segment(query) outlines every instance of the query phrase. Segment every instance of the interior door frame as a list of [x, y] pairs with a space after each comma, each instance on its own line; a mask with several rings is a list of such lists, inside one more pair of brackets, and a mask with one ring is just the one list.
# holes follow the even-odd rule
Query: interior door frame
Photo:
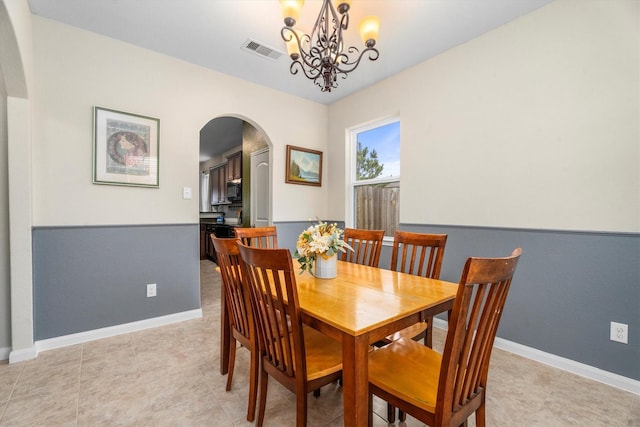
[[272, 151], [269, 146], [268, 146], [250, 153], [251, 186], [250, 195], [250, 226], [252, 227], [256, 225], [257, 217], [257, 201], [258, 191], [257, 189], [258, 181], [254, 176], [254, 159], [259, 155], [266, 153], [268, 154], [268, 172], [267, 174], [269, 178], [268, 186], [269, 190], [269, 195], [267, 198], [267, 204], [268, 202], [267, 211], [268, 217], [266, 225], [272, 225], [273, 222], [272, 217], [272, 178], [271, 174], [272, 170], [271, 166], [272, 162]]

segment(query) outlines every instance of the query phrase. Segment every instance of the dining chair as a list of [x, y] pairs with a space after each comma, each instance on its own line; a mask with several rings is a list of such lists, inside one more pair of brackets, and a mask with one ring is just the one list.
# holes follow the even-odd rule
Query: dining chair
[[[434, 279], [439, 279], [447, 238], [447, 234], [431, 234], [410, 232], [395, 230], [392, 250], [390, 268], [392, 270]], [[422, 339], [427, 347], [432, 347], [433, 335], [433, 317], [429, 316], [410, 326], [394, 333], [375, 343], [376, 347], [383, 346], [404, 337], [418, 341]], [[389, 403], [387, 409], [387, 418], [389, 422], [395, 422], [395, 408]], [[404, 419], [404, 414], [400, 411], [400, 418]]]
[[241, 227], [235, 228], [236, 237], [242, 241], [246, 245], [247, 245], [259, 248], [278, 248], [277, 235], [277, 231], [275, 226], [268, 226], [266, 227], [247, 228]]
[[257, 422], [258, 427], [263, 425], [267, 396], [268, 378], [272, 377], [296, 395], [296, 426], [305, 426], [307, 421], [307, 399], [308, 393], [339, 379], [342, 373], [342, 353], [341, 344], [312, 328], [303, 326], [299, 304], [295, 273], [292, 263], [291, 255], [288, 249], [267, 249], [252, 247], [237, 243], [244, 266], [244, 271], [255, 315], [259, 348], [262, 355], [260, 378], [260, 395]]
[[340, 260], [374, 267], [378, 267], [384, 234], [385, 230], [371, 230], [347, 228], [344, 231], [344, 241], [352, 247], [353, 251], [346, 250], [342, 255]]
[[212, 235], [211, 239], [217, 254], [217, 260], [221, 275], [225, 293], [225, 300], [227, 308], [231, 342], [229, 349], [229, 367], [226, 388], [226, 392], [231, 389], [234, 370], [237, 342], [250, 351], [249, 397], [248, 401], [247, 420], [254, 421], [257, 398], [259, 366], [259, 358], [257, 340], [253, 315], [248, 292], [242, 284], [242, 269], [236, 238], [218, 238]]
[[522, 251], [517, 247], [508, 258], [469, 258], [464, 266], [453, 307], [443, 354], [438, 353], [428, 347], [408, 338], [402, 338], [369, 354], [369, 426], [373, 425], [372, 398], [376, 395], [431, 427], [466, 425], [468, 417], [475, 412], [477, 427], [485, 426], [485, 400], [490, 357], [498, 326], [512, 279]]
[[[430, 234], [401, 231], [395, 231], [392, 250], [390, 269], [392, 270], [434, 279], [439, 279], [447, 238], [447, 234]], [[425, 346], [432, 347], [432, 332], [433, 316], [386, 337], [382, 342], [386, 344], [403, 337], [407, 337], [417, 340], [424, 339]]]

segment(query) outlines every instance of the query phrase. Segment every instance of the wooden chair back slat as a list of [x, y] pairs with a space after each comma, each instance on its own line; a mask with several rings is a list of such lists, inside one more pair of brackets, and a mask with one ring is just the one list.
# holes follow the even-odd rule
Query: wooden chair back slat
[[518, 247], [509, 258], [469, 258], [464, 267], [453, 309], [443, 355], [442, 369], [439, 377], [437, 413], [454, 413], [464, 407], [466, 403], [485, 390], [490, 357], [497, 329], [509, 289], [521, 252]]
[[346, 228], [344, 232], [344, 241], [352, 247], [353, 251], [348, 250], [341, 255], [341, 260], [358, 264], [378, 267], [384, 234], [384, 230], [370, 230]]
[[291, 379], [298, 377], [306, 378], [305, 364], [301, 362], [305, 358], [304, 339], [302, 329], [302, 321], [299, 309], [298, 297], [291, 257], [288, 249], [261, 249], [238, 244], [246, 268], [247, 280], [250, 290], [250, 295], [256, 311], [256, 321], [260, 348], [264, 351], [263, 363], [271, 365], [270, 374], [276, 371]]
[[235, 231], [236, 237], [241, 240], [242, 243], [248, 246], [259, 248], [278, 248], [277, 235], [277, 230], [275, 226], [266, 226], [268, 227], [246, 228], [236, 228]]
[[447, 238], [447, 234], [429, 234], [400, 231], [396, 231], [394, 237], [394, 241], [391, 258], [391, 268], [392, 270], [435, 279], [439, 279]]
[[306, 425], [307, 417], [307, 393], [318, 390], [323, 386], [339, 379], [342, 372], [342, 349], [340, 343], [311, 328], [304, 329], [300, 312], [296, 280], [289, 249], [267, 249], [248, 246], [238, 242], [244, 272], [255, 315], [259, 347], [262, 355], [260, 387], [260, 401], [256, 426], [261, 427], [264, 419], [269, 376], [275, 379], [296, 395], [296, 425], [301, 426]]
[[230, 314], [231, 327], [238, 332], [248, 340], [252, 338], [253, 321], [249, 298], [244, 289], [242, 283], [242, 275], [241, 262], [236, 239], [229, 238], [225, 239], [221, 238], [217, 238], [212, 235], [211, 239], [217, 254], [217, 262], [221, 272], [223, 286], [225, 287], [225, 300]]

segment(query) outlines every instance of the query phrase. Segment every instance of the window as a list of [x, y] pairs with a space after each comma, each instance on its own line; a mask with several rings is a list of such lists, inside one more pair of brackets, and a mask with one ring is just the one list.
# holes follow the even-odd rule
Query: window
[[399, 224], [400, 157], [400, 123], [397, 117], [351, 130], [351, 182], [350, 186], [352, 199], [350, 206], [351, 211], [349, 217], [354, 228], [369, 229], [385, 229], [385, 236], [393, 236]]

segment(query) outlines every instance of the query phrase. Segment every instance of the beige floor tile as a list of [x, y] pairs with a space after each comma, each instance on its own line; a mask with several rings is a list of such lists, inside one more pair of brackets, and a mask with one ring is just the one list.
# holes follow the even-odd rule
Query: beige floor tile
[[81, 381], [78, 402], [78, 425], [94, 426], [99, 425], [133, 425], [138, 421], [150, 418], [152, 414], [144, 385], [141, 377], [137, 372], [133, 373], [116, 375], [105, 371], [102, 375], [94, 376], [85, 378]]
[[9, 365], [6, 360], [5, 362], [0, 362], [0, 371], [3, 375], [0, 375], [0, 414], [5, 405], [12, 393], [25, 364], [24, 362]]
[[640, 396], [635, 396], [631, 405], [628, 426], [640, 426]]
[[80, 376], [80, 362], [57, 362], [53, 364], [42, 362], [37, 359], [33, 361], [26, 362], [20, 378], [15, 387], [12, 395], [12, 399], [19, 398], [44, 392], [46, 393], [48, 388], [55, 386], [71, 384], [77, 388]]
[[133, 351], [130, 347], [123, 347], [123, 348], [106, 353], [99, 356], [96, 356], [82, 362], [80, 379], [83, 380], [89, 378], [98, 377], [103, 374], [114, 375], [120, 375], [135, 374], [139, 372], [137, 359]]
[[114, 352], [126, 349], [132, 350], [131, 347], [131, 337], [129, 333], [93, 341], [83, 344], [82, 357], [83, 362], [94, 358], [107, 356]]
[[559, 377], [559, 381], [553, 384], [544, 405], [545, 413], [549, 414], [549, 419], [554, 419], [566, 426], [583, 426], [585, 418], [589, 420], [591, 426], [606, 426], [611, 427], [626, 426], [629, 419], [629, 411], [633, 402], [633, 395], [620, 390], [615, 389], [594, 381], [566, 373], [562, 373]]
[[37, 393], [27, 395], [23, 397], [11, 398], [8, 403], [3, 417], [0, 421], [0, 425], [22, 425], [36, 423], [48, 419], [75, 420], [77, 414], [78, 392], [78, 382], [62, 384], [51, 383], [47, 387], [39, 389]]
[[88, 401], [81, 404], [78, 411], [78, 426], [121, 426], [144, 425], [152, 425], [146, 421], [152, 420], [153, 412], [150, 407], [147, 397], [144, 394], [140, 395], [124, 394], [107, 400]]
[[28, 364], [43, 364], [49, 366], [53, 366], [71, 363], [78, 363], [81, 361], [82, 353], [82, 344], [76, 345], [50, 350], [39, 353], [37, 358], [26, 363]]
[[150, 402], [151, 408], [155, 411], [165, 409], [178, 404], [198, 398], [207, 399], [214, 395], [214, 386], [211, 380], [213, 373], [205, 373], [195, 365], [181, 370], [177, 370], [167, 374], [151, 377], [143, 373], [143, 375], [146, 391]]
[[152, 420], [154, 426], [180, 427], [221, 425], [222, 426], [229, 426], [233, 425], [232, 421], [222, 407], [214, 397], [196, 397], [188, 400], [158, 411], [154, 411]]

